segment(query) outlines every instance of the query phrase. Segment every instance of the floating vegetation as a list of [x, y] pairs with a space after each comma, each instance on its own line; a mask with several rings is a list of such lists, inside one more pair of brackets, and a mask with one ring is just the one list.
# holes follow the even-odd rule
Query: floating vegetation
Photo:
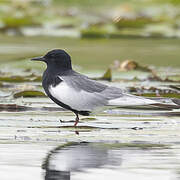
[[148, 78], [149, 81], [153, 81], [166, 82], [173, 82], [180, 83], [180, 82], [179, 78], [177, 81], [176, 79], [174, 80], [169, 78], [168, 76], [164, 78], [162, 78], [155, 73], [156, 72], [152, 71], [152, 76], [151, 74]]
[[170, 88], [180, 91], [180, 85], [169, 85]]
[[142, 86], [143, 87], [129, 87], [127, 88], [129, 92], [134, 93], [140, 93], [138, 94], [145, 93], [157, 93], [157, 96], [159, 93], [164, 94], [177, 94], [178, 92], [177, 90], [169, 89], [171, 88], [167, 89], [163, 89], [151, 86], [150, 87], [146, 87]]
[[0, 104], [0, 111], [24, 111], [28, 109], [28, 107], [22, 106], [15, 104]]
[[[74, 4], [75, 8], [72, 8], [72, 2], [68, 2], [48, 1], [37, 1], [39, 2], [30, 1], [18, 3], [15, 1], [12, 6], [8, 1], [2, 1], [0, 9], [1, 10], [0, 19], [1, 24], [0, 27], [0, 32], [15, 35], [34, 36], [41, 35], [50, 36], [66, 36], [80, 38], [78, 37], [87, 38], [116, 38], [129, 37], [133, 38], [140, 37], [180, 37], [179, 22], [179, 10], [177, 5], [171, 1], [158, 3], [155, 1], [151, 2], [151, 6], [149, 6], [149, 2], [144, 2], [137, 8], [135, 8], [131, 1], [126, 2], [126, 6], [123, 2], [115, 1], [111, 3], [99, 2], [92, 2], [78, 3]], [[105, 7], [108, 8], [108, 13], [103, 13], [103, 11], [99, 11], [99, 7], [101, 9]], [[141, 3], [137, 0], [133, 3], [137, 4]], [[64, 3], [66, 8], [62, 7]], [[167, 9], [167, 4], [169, 5]]]
[[25, 97], [46, 97], [46, 96], [43, 92], [39, 91], [33, 91], [27, 90], [29, 91], [24, 91], [18, 92], [13, 95], [14, 98]]
[[[179, 75], [173, 76], [168, 75], [162, 77], [162, 76], [158, 74], [158, 70], [153, 68], [147, 67], [149, 66], [144, 66], [140, 64], [135, 61], [131, 60], [126, 60], [122, 62], [118, 61], [120, 60], [115, 60], [111, 66], [110, 64], [110, 66], [105, 73], [101, 78], [95, 78], [93, 79], [99, 80], [103, 80], [112, 81], [112, 74], [114, 72], [118, 73], [116, 72], [127, 72], [127, 76], [129, 75], [128, 72], [130, 71], [134, 72], [134, 76], [130, 79], [127, 79], [125, 76], [124, 80], [121, 76], [121, 74], [119, 74], [119, 77], [115, 77], [117, 78], [113, 80], [114, 82], [118, 82], [119, 80], [136, 81], [151, 81], [164, 82], [179, 83], [180, 81], [180, 77]], [[147, 74], [143, 77], [140, 73], [143, 72]], [[140, 79], [139, 77], [140, 75]], [[174, 78], [175, 77], [177, 78]]]
[[94, 143], [94, 145], [97, 145], [102, 147], [111, 148], [139, 148], [143, 149], [162, 148], [169, 148], [169, 146], [168, 145], [160, 144], [150, 144], [141, 142], [137, 143], [139, 142], [136, 142], [132, 143], [105, 143], [97, 144], [99, 143]]
[[128, 71], [135, 70], [140, 71], [151, 72], [154, 71], [150, 68], [146, 66], [143, 66], [136, 62], [137, 61], [130, 60], [126, 60], [122, 62], [118, 61], [120, 60], [115, 60], [113, 64], [114, 65], [111, 65], [112, 68], [119, 71]]
[[[180, 94], [176, 93], [142, 93], [141, 96], [148, 97], [160, 97], [173, 98], [179, 98], [180, 100]], [[138, 95], [137, 93], [136, 95]]]
[[17, 17], [11, 16], [7, 16], [2, 18], [1, 19], [1, 20], [3, 23], [4, 24], [2, 28], [1, 26], [1, 30], [5, 30], [4, 31], [8, 29], [12, 29], [12, 28], [16, 29], [20, 27], [29, 26], [34, 26], [39, 24], [37, 22], [36, 24], [35, 18], [34, 18], [31, 16]]
[[85, 29], [81, 30], [81, 37], [84, 38], [104, 38], [109, 37], [108, 32], [105, 30], [97, 28], [88, 28], [90, 29]]
[[130, 18], [126, 17], [119, 17], [121, 16], [117, 17], [114, 20], [115, 24], [119, 29], [126, 28], [141, 28], [145, 27], [145, 25], [154, 23], [158, 23], [151, 18], [143, 16], [135, 16]]
[[22, 76], [3, 76], [5, 77], [1, 76], [0, 79], [0, 81], [9, 82], [24, 82], [28, 80]]
[[23, 82], [40, 82], [42, 78], [40, 76], [32, 75], [34, 74], [27, 76], [2, 76], [0, 77], [0, 81], [6, 82], [10, 82], [13, 83], [11, 82], [15, 83], [18, 82], [16, 83]]
[[96, 78], [92, 78], [95, 80], [101, 80], [112, 81], [112, 72], [111, 68], [108, 68], [107, 70], [102, 77]]

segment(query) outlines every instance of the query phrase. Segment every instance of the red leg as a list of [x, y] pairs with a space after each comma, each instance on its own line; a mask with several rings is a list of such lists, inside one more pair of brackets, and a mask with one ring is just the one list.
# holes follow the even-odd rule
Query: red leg
[[77, 125], [79, 121], [79, 117], [77, 113], [76, 116], [74, 127], [76, 127], [76, 125]]

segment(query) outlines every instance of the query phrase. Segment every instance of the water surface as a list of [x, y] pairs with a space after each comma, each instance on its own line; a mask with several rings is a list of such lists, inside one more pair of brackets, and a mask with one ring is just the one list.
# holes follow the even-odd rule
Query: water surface
[[[0, 104], [4, 106], [15, 107], [17, 108], [0, 108], [0, 177], [4, 180], [30, 180], [34, 179], [39, 180], [55, 180], [61, 177], [65, 179], [69, 178], [78, 180], [85, 179], [117, 179], [121, 178], [126, 179], [138, 178], [144, 180], [155, 179], [175, 180], [179, 178], [179, 161], [180, 123], [179, 110], [167, 111], [169, 110], [139, 109], [121, 108], [98, 113], [89, 117], [82, 117], [77, 128], [73, 127], [75, 117], [73, 113], [60, 109], [46, 97], [21, 98], [14, 98], [13, 94], [20, 91], [30, 89], [43, 91], [41, 86], [41, 82], [9, 82], [3, 81], [0, 90]], [[105, 69], [116, 59], [122, 60], [131, 58], [143, 64], [159, 66], [169, 66], [170, 60], [172, 68], [154, 68], [162, 75], [178, 75], [180, 62], [179, 40], [175, 39], [160, 39], [156, 40], [148, 39], [94, 40], [80, 40], [60, 38], [41, 37], [37, 38], [18, 37], [4, 37], [1, 38], [0, 47], [1, 76], [5, 74], [10, 76], [14, 75], [25, 76], [33, 73], [40, 75], [45, 66], [40, 63], [32, 63], [29, 59], [34, 56], [41, 55], [53, 48], [62, 48], [71, 53], [75, 69], [90, 75], [94, 77], [102, 75]], [[102, 83], [122, 88], [126, 90], [131, 87], [147, 88], [154, 87], [161, 89], [169, 90], [171, 85], [177, 86], [180, 84], [173, 82], [167, 82], [127, 80], [137, 76], [141, 78], [147, 75], [143, 72], [136, 72], [115, 72], [115, 80], [112, 82], [103, 81]], [[177, 89], [176, 94], [179, 93]]]

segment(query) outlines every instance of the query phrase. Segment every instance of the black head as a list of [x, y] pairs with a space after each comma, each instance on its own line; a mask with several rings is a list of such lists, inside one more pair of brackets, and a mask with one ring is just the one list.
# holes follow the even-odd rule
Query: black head
[[60, 70], [68, 70], [72, 69], [71, 61], [71, 57], [63, 50], [59, 49], [54, 49], [56, 50], [49, 51], [45, 56], [41, 57], [32, 58], [31, 60], [38, 61], [42, 61], [46, 63], [48, 67], [51, 67], [56, 69], [56, 68]]

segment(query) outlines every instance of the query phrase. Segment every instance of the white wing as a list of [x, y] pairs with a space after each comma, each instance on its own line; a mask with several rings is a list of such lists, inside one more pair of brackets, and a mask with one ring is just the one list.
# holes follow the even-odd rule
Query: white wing
[[122, 95], [124, 96], [118, 98], [112, 99], [108, 101], [108, 105], [113, 106], [123, 107], [124, 106], [136, 106], [151, 105], [158, 104], [158, 102], [153, 100], [148, 99], [141, 97], [136, 96], [127, 94]]

